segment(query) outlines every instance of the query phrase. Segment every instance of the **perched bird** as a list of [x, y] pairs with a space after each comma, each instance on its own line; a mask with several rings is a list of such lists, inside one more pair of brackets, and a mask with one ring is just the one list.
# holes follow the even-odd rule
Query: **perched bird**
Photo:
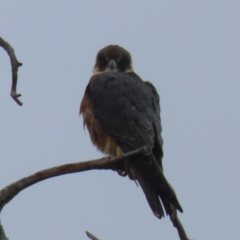
[[160, 218], [164, 216], [164, 207], [166, 214], [170, 214], [176, 209], [182, 212], [182, 208], [173, 189], [166, 179], [163, 173], [162, 161], [163, 155], [163, 141], [161, 135], [162, 130], [161, 126], [159, 96], [154, 86], [149, 82], [144, 81], [133, 71], [131, 55], [127, 50], [117, 45], [108, 45], [97, 53], [95, 65], [93, 69], [93, 75], [90, 79], [80, 106], [80, 113], [83, 117], [84, 125], [88, 129], [92, 143], [101, 151], [110, 156], [118, 156], [140, 148], [146, 146], [149, 150], [148, 154], [137, 155], [129, 158], [119, 164], [116, 169], [120, 175], [128, 175], [130, 179], [135, 180], [141, 187], [152, 210], [156, 217]]

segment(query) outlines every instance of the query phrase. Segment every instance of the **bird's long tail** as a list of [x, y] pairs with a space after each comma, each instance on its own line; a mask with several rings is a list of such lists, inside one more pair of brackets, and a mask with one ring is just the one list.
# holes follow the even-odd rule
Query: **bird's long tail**
[[174, 190], [170, 184], [169, 184], [155, 159], [152, 154], [148, 156], [139, 156], [133, 157], [130, 162], [133, 168], [134, 168], [135, 174], [134, 174], [136, 179], [140, 185], [145, 195], [151, 209], [156, 217], [160, 218], [164, 216], [164, 212], [163, 207], [167, 215], [172, 214], [172, 206], [181, 212], [184, 212], [178, 200]]

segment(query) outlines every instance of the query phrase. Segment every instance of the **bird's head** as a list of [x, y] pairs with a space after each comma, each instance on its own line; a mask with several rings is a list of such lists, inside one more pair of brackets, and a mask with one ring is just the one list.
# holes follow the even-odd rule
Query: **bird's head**
[[96, 74], [108, 71], [121, 72], [131, 72], [133, 71], [132, 67], [132, 63], [131, 56], [129, 52], [123, 48], [117, 45], [108, 45], [102, 49], [97, 53], [95, 67], [94, 65], [93, 73]]

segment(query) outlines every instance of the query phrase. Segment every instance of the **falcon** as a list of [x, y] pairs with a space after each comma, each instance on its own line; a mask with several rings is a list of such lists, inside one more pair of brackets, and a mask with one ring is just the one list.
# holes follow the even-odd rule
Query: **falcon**
[[92, 142], [100, 151], [109, 156], [119, 156], [145, 146], [148, 150], [147, 154], [138, 155], [130, 157], [117, 165], [116, 169], [120, 175], [124, 176], [128, 175], [130, 179], [136, 181], [141, 187], [152, 211], [157, 218], [162, 218], [164, 215], [164, 210], [167, 215], [172, 214], [176, 209], [183, 213], [182, 208], [173, 189], [164, 176], [162, 163], [163, 153], [163, 140], [161, 134], [162, 129], [161, 124], [160, 113], [159, 96], [156, 89], [150, 82], [144, 81], [133, 71], [131, 55], [127, 50], [117, 45], [108, 45], [102, 49], [97, 53], [95, 65], [93, 69], [93, 74], [86, 88], [80, 107], [80, 113], [83, 117], [83, 124], [87, 127]]

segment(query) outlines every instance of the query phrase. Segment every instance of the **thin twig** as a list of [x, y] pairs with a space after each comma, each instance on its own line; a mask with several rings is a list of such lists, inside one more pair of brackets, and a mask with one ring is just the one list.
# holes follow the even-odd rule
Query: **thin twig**
[[117, 162], [127, 158], [134, 155], [143, 154], [147, 153], [147, 147], [142, 148], [138, 149], [123, 155], [119, 157], [105, 157], [98, 159], [81, 162], [74, 163], [62, 165], [55, 167], [50, 168], [37, 172], [34, 174], [27, 177], [21, 179], [7, 186], [0, 191], [0, 212], [6, 204], [10, 201], [21, 191], [34, 184], [49, 178], [55, 177], [61, 175], [97, 169], [114, 169], [114, 167]]
[[4, 40], [4, 39], [0, 37], [0, 45], [8, 54], [10, 58], [12, 70], [12, 82], [11, 93], [10, 93], [12, 98], [18, 103], [18, 105], [22, 106], [23, 103], [18, 99], [18, 98], [22, 95], [17, 93], [17, 77], [18, 67], [23, 66], [21, 65], [23, 64], [18, 61], [14, 52], [14, 50], [9, 43]]
[[101, 240], [99, 239], [92, 234], [90, 232], [86, 231], [86, 235], [92, 240]]
[[181, 222], [177, 215], [177, 212], [175, 208], [173, 206], [172, 209], [172, 214], [170, 215], [170, 219], [172, 222], [174, 227], [177, 228], [178, 233], [180, 240], [190, 240], [187, 236], [187, 235]]
[[0, 223], [0, 240], [9, 240], [6, 236], [3, 228], [1, 224], [1, 220]]

